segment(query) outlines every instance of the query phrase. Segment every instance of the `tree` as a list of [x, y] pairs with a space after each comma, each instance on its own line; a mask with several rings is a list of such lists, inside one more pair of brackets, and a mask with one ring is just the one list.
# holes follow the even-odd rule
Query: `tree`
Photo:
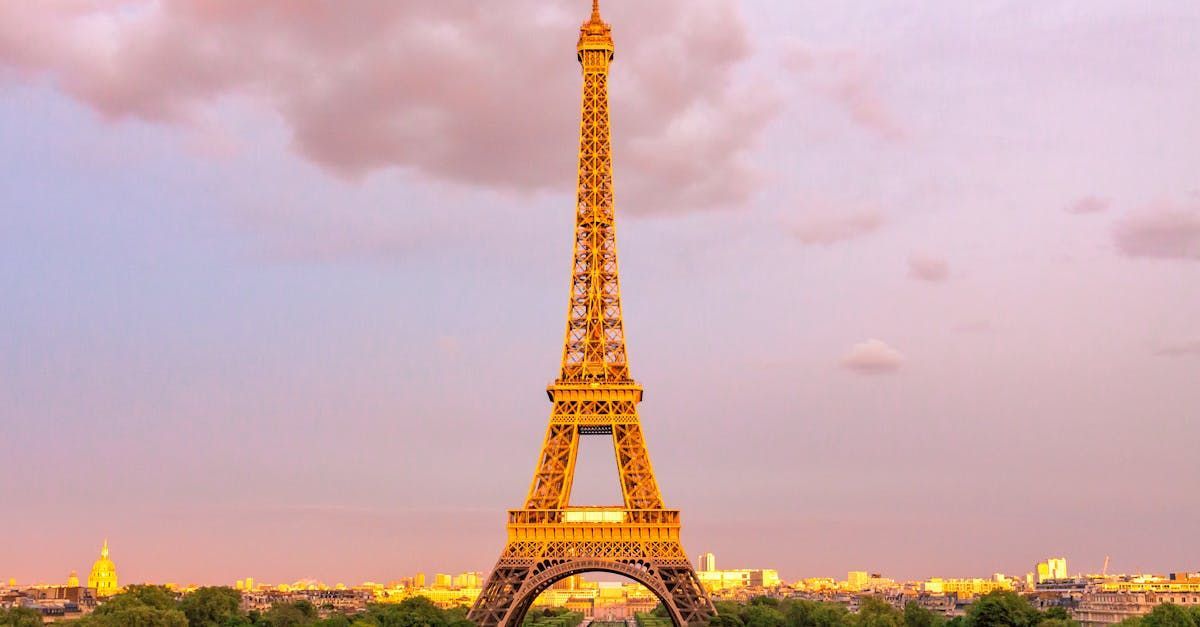
[[914, 602], [910, 602], [905, 605], [903, 614], [904, 622], [906, 627], [940, 627], [946, 622], [944, 617]]
[[811, 623], [811, 627], [844, 627], [851, 624], [853, 620], [853, 616], [847, 608], [838, 603], [826, 602], [816, 603], [810, 615]]
[[709, 627], [745, 627], [745, 625], [737, 613], [718, 613], [718, 615], [709, 621]]
[[187, 618], [178, 608], [174, 593], [163, 586], [133, 585], [126, 588], [122, 593], [115, 595], [102, 604], [89, 616], [73, 621], [68, 621], [60, 624], [78, 627], [188, 627]]
[[122, 608], [101, 614], [98, 609], [90, 616], [81, 620], [79, 624], [85, 627], [187, 627], [187, 620], [183, 613], [176, 609], [163, 609], [152, 607], [148, 605], [136, 605], [130, 604]]
[[179, 603], [179, 608], [186, 616], [190, 627], [235, 627], [252, 625], [251, 621], [240, 609], [241, 595], [239, 591], [226, 587], [206, 587], [197, 589], [184, 597]]
[[1156, 607], [1143, 617], [1141, 627], [1197, 627], [1197, 624], [1189, 611], [1177, 605], [1169, 603], [1164, 603]]
[[1041, 621], [1042, 615], [1026, 599], [1011, 591], [997, 590], [982, 596], [968, 607], [964, 621], [964, 627], [1033, 627]]
[[295, 602], [275, 605], [258, 619], [254, 624], [266, 627], [301, 627], [311, 624], [317, 615], [315, 607], [309, 601], [301, 600]]
[[864, 597], [861, 601], [856, 623], [862, 627], [904, 627], [904, 617], [902, 613], [883, 600], [873, 597]]
[[20, 607], [16, 607], [8, 610], [0, 608], [0, 627], [41, 627], [44, 622], [40, 613], [30, 608]]
[[1061, 606], [1054, 606], [1049, 608], [1042, 613], [1043, 619], [1059, 619], [1068, 621], [1073, 620], [1068, 610]]
[[744, 608], [741, 617], [745, 627], [785, 627], [785, 618], [784, 614], [774, 607], [766, 604], [753, 604]]

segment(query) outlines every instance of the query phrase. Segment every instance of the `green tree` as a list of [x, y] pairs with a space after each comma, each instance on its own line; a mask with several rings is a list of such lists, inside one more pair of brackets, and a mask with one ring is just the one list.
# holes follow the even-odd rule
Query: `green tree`
[[963, 623], [965, 627], [1033, 627], [1041, 621], [1041, 613], [1024, 598], [1012, 591], [997, 590], [982, 596], [968, 607]]
[[859, 611], [857, 615], [856, 624], [862, 627], [905, 627], [903, 614], [885, 601], [874, 597], [865, 597], [861, 599]]
[[309, 601], [302, 600], [291, 603], [277, 604], [258, 618], [254, 624], [263, 627], [302, 627], [312, 624], [317, 616], [316, 608]]
[[111, 597], [99, 606], [91, 615], [77, 620], [60, 623], [65, 626], [82, 627], [187, 627], [187, 620], [183, 613], [177, 609], [175, 594], [163, 586], [133, 585], [128, 587], [121, 593]]
[[737, 613], [718, 613], [718, 615], [709, 622], [709, 627], [745, 627], [745, 625]]
[[1142, 616], [1133, 616], [1124, 619], [1114, 625], [1117, 627], [1141, 627], [1142, 623]]
[[185, 615], [188, 621], [189, 627], [233, 627], [248, 626], [252, 624], [248, 616], [240, 610], [241, 592], [227, 587], [205, 587], [196, 590], [186, 595], [179, 603], [179, 608]]
[[785, 627], [785, 618], [784, 614], [774, 607], [768, 604], [751, 604], [742, 611], [741, 617], [745, 627]]
[[146, 607], [158, 610], [176, 610], [178, 604], [174, 593], [164, 586], [148, 585], [130, 585], [124, 591], [111, 597], [95, 609], [96, 614], [104, 614], [120, 612], [127, 608], [140, 607]]
[[136, 605], [130, 604], [122, 608], [101, 614], [98, 609], [90, 616], [80, 621], [80, 625], [87, 627], [187, 627], [187, 620], [183, 613], [176, 609], [163, 609], [152, 607], [148, 605]]
[[1072, 619], [1042, 619], [1042, 622], [1038, 622], [1038, 627], [1079, 627], [1079, 621]]
[[944, 617], [914, 602], [910, 602], [905, 605], [903, 616], [906, 627], [939, 627], [946, 622]]
[[19, 607], [9, 609], [0, 608], [0, 627], [41, 627], [43, 623], [42, 615], [35, 610], [29, 608]]
[[1068, 621], [1073, 620], [1069, 612], [1066, 608], [1059, 606], [1053, 606], [1042, 613], [1043, 619], [1059, 619]]
[[1156, 607], [1143, 617], [1141, 627], [1197, 627], [1197, 623], [1193, 618], [1192, 613], [1177, 605], [1169, 603], [1164, 603]]
[[844, 627], [853, 623], [853, 616], [846, 607], [838, 603], [826, 602], [820, 602], [815, 605], [810, 615], [811, 623], [811, 627]]

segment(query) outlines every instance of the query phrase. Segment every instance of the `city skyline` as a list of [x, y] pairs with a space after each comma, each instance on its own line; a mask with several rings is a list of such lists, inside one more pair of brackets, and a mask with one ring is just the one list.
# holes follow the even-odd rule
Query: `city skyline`
[[[664, 499], [686, 512], [683, 544], [736, 563], [806, 575], [868, 568], [904, 579], [1010, 572], [1052, 553], [1129, 572], [1194, 569], [1200, 550], [1169, 531], [1200, 525], [1194, 458], [1200, 365], [1200, 120], [1198, 8], [1195, 4], [1057, 1], [1039, 10], [943, 2], [889, 7], [721, 0], [608, 3], [622, 53], [612, 86], [625, 315], [632, 374], [650, 390], [641, 411]], [[18, 542], [0, 554], [1, 577], [62, 578], [105, 536], [120, 548], [121, 581], [380, 580], [440, 563], [449, 573], [484, 569], [503, 538], [504, 511], [520, 498], [545, 420], [544, 384], [557, 371], [570, 229], [578, 90], [573, 43], [581, 2], [443, 3], [361, 3], [333, 16], [317, 5], [0, 3], [0, 135], [13, 139], [0, 146], [0, 406], [6, 474], [0, 501], [22, 505], [5, 523]], [[572, 503], [619, 503], [612, 453], [584, 444]]]

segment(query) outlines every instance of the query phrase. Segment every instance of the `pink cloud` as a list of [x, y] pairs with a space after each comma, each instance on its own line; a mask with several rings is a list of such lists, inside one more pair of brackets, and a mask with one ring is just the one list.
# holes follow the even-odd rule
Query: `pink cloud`
[[1200, 260], [1200, 205], [1184, 208], [1163, 201], [1146, 207], [1141, 213], [1126, 218], [1114, 224], [1113, 235], [1114, 241], [1121, 252], [1129, 257]]
[[[296, 152], [337, 175], [353, 179], [389, 167], [404, 168], [437, 180], [516, 191], [571, 190], [580, 76], [574, 60], [574, 33], [587, 12], [586, 3], [513, 0], [504, 2], [368, 1], [345, 4], [220, 0], [144, 1], [0, 4], [0, 62], [27, 76], [48, 75], [65, 92], [108, 117], [203, 126], [213, 104], [224, 96], [247, 96], [278, 113], [291, 131]], [[746, 157], [775, 111], [769, 86], [734, 83], [734, 68], [752, 52], [735, 0], [667, 0], [646, 8], [615, 5], [606, 17], [614, 24], [619, 47], [612, 85], [619, 201], [629, 211], [645, 213], [739, 206], [753, 195], [758, 173]]]
[[883, 225], [883, 219], [877, 212], [863, 211], [845, 215], [813, 215], [807, 216], [793, 226], [793, 231], [797, 239], [807, 245], [828, 245], [861, 237], [876, 231]]
[[847, 369], [857, 373], [871, 375], [888, 374], [897, 372], [906, 360], [902, 354], [879, 339], [871, 339], [854, 345], [841, 360], [841, 365]]
[[1162, 345], [1156, 349], [1155, 353], [1161, 356], [1173, 357], [1200, 356], [1200, 338], [1195, 339], [1184, 340]]
[[945, 259], [921, 254], [913, 254], [908, 258], [909, 276], [915, 279], [930, 282], [943, 282], [949, 277], [949, 265]]
[[817, 88], [839, 107], [855, 124], [885, 140], [894, 141], [903, 140], [907, 135], [905, 129], [900, 125], [880, 94], [880, 80], [873, 64], [859, 51], [842, 49], [820, 49], [802, 44], [795, 44], [784, 58], [785, 66], [802, 76], [808, 77], [815, 82]]
[[1110, 200], [1094, 196], [1086, 196], [1075, 201], [1064, 209], [1069, 213], [1080, 215], [1104, 212], [1110, 207]]

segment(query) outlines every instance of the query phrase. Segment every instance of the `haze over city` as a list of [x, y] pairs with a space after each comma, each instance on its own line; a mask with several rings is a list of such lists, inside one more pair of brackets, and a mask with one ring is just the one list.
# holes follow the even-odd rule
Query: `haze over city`
[[[604, 0], [618, 43], [611, 84], [624, 317], [632, 376], [647, 388], [640, 414], [664, 499], [683, 512], [689, 552], [715, 551], [729, 567], [773, 568], [788, 579], [868, 570], [899, 579], [1024, 573], [1049, 555], [1067, 555], [1079, 572], [1097, 572], [1108, 555], [1120, 572], [1167, 571], [1200, 563], [1200, 545], [1181, 534], [1200, 525], [1197, 462], [1200, 348], [1200, 6], [1193, 2], [924, 3]], [[0, 576], [46, 582], [86, 568], [107, 537], [126, 581], [385, 581], [419, 571], [484, 571], [504, 542], [504, 511], [520, 505], [549, 413], [544, 386], [558, 374], [570, 257], [579, 123], [578, 3], [561, 0], [366, 2], [344, 4], [88, 2], [0, 2], [0, 446], [4, 532]], [[572, 503], [619, 503], [610, 444], [584, 441]]]

